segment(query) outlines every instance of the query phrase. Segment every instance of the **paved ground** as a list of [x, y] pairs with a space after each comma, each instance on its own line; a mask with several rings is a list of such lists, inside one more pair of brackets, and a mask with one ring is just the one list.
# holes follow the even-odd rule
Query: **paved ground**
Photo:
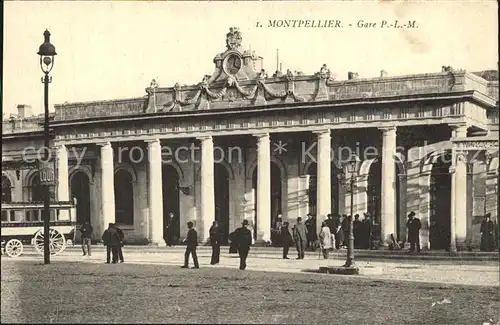
[[[462, 284], [482, 286], [499, 286], [499, 272], [498, 261], [451, 261], [447, 260], [439, 261], [421, 261], [417, 260], [401, 261], [378, 259], [376, 260], [361, 260], [357, 262], [361, 272], [360, 277], [371, 279], [456, 284]], [[291, 260], [283, 260], [279, 251], [251, 251], [248, 260], [248, 271], [269, 271], [295, 273], [302, 273], [306, 270], [318, 270], [320, 266], [340, 266], [344, 263], [345, 257], [339, 255], [327, 260], [320, 259], [317, 253], [307, 253], [304, 260], [293, 260], [294, 255], [290, 254]], [[126, 263], [144, 264], [183, 265], [184, 251], [181, 247], [146, 252], [125, 247], [124, 251]], [[105, 262], [105, 251], [101, 249], [95, 249], [92, 257], [83, 257], [80, 250], [75, 249], [66, 251], [60, 256], [51, 257], [54, 263], [61, 261], [81, 262], [99, 264]], [[200, 249], [198, 253], [201, 268], [218, 268], [223, 267], [238, 268], [239, 260], [236, 254], [228, 254], [226, 249], [222, 251], [220, 264], [216, 266], [209, 265], [211, 252], [207, 249]], [[25, 254], [16, 260], [37, 260], [42, 262], [42, 256]], [[3, 257], [2, 261], [6, 260], [11, 258]], [[333, 278], [340, 276], [328, 275]]]
[[[309, 273], [281, 272], [240, 271], [232, 267], [203, 267], [199, 270], [187, 270], [171, 265], [137, 264], [130, 262], [136, 258], [129, 254], [129, 263], [112, 265], [103, 264], [98, 256], [84, 263], [68, 261], [80, 257], [66, 256], [55, 258], [51, 265], [41, 265], [40, 261], [28, 257], [23, 260], [2, 258], [1, 305], [2, 322], [61, 323], [261, 323], [344, 324], [481, 324], [491, 318], [496, 322], [499, 318], [497, 288], [485, 286], [472, 286], [379, 280], [360, 277], [356, 278]], [[295, 271], [295, 261], [280, 261]], [[233, 265], [235, 260], [223, 258], [223, 263]], [[251, 256], [251, 262], [256, 265], [264, 263]], [[299, 263], [312, 264], [313, 260], [306, 260]]]

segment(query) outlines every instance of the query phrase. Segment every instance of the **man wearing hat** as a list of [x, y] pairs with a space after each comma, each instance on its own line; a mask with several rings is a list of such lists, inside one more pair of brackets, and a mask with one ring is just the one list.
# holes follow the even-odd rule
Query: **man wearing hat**
[[120, 239], [119, 235], [114, 227], [113, 223], [109, 223], [108, 228], [104, 232], [101, 239], [102, 239], [103, 243], [106, 247], [106, 264], [110, 264], [110, 260], [112, 257], [112, 263], [114, 264], [118, 262], [118, 252], [117, 248], [120, 243]]
[[296, 244], [297, 251], [298, 255], [297, 259], [304, 259], [305, 254], [304, 250], [307, 244], [307, 236], [308, 232], [306, 227], [305, 226], [302, 222], [302, 218], [298, 216], [297, 221], [297, 222], [293, 228], [293, 238]]
[[480, 249], [482, 251], [494, 251], [495, 244], [494, 241], [494, 225], [490, 218], [491, 218], [491, 214], [487, 213], [484, 217], [484, 219], [481, 224], [480, 231], [481, 236]]
[[188, 268], [189, 266], [189, 256], [192, 255], [194, 265], [193, 269], [199, 269], [199, 265], [197, 256], [196, 249], [198, 245], [198, 239], [196, 229], [195, 231], [193, 222], [189, 221], [190, 222], [187, 222], [188, 231], [186, 239], [182, 242], [186, 244], [186, 247], [184, 263], [185, 264], [181, 267], [183, 268]]
[[371, 216], [369, 212], [365, 212], [367, 213], [364, 213], [364, 218], [361, 225], [361, 231], [360, 236], [362, 239], [362, 248], [365, 249], [371, 249], [372, 243], [372, 239], [373, 229], [372, 223]]
[[409, 215], [408, 216], [408, 220], [406, 226], [407, 226], [408, 240], [409, 244], [410, 242], [410, 252], [414, 252], [416, 246], [417, 252], [421, 252], [420, 251], [419, 232], [421, 228], [421, 223], [419, 219], [415, 217], [415, 212], [411, 211]]
[[250, 247], [252, 243], [252, 233], [247, 227], [249, 224], [248, 220], [243, 220], [242, 227], [235, 230], [233, 237], [238, 250], [239, 255], [240, 259], [240, 270], [245, 270], [246, 266], [246, 260], [249, 253]]

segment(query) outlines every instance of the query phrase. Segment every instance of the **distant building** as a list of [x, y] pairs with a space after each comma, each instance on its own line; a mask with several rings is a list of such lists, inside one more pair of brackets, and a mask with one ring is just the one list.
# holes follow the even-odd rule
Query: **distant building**
[[[429, 247], [429, 227], [435, 225], [446, 242], [454, 230], [458, 248], [475, 247], [479, 242], [479, 220], [487, 211], [497, 221], [498, 170], [498, 71], [475, 73], [447, 68], [434, 73], [402, 76], [386, 76], [368, 79], [353, 73], [345, 80], [334, 80], [327, 66], [320, 63], [315, 75], [297, 75], [291, 72], [273, 74], [262, 69], [262, 58], [241, 49], [242, 34], [234, 27], [226, 36], [227, 49], [213, 58], [215, 68], [211, 75], [200, 74], [201, 83], [191, 86], [160, 87], [155, 81], [146, 90], [146, 97], [56, 105], [50, 124], [53, 131], [54, 163], [58, 178], [54, 196], [61, 201], [77, 197], [79, 222], [89, 218], [98, 233], [111, 221], [120, 224], [128, 238], [162, 244], [167, 217], [170, 212], [180, 219], [180, 232], [184, 234], [187, 221], [194, 220], [201, 240], [206, 240], [212, 220], [217, 219], [227, 236], [247, 218], [253, 226], [256, 243], [270, 240], [270, 230], [278, 211], [293, 224], [296, 218], [311, 213], [322, 219], [329, 213], [350, 214], [350, 194], [341, 182], [351, 152], [359, 159], [354, 195], [354, 213], [371, 212], [378, 226], [382, 243], [386, 243], [391, 233], [404, 240], [406, 215], [413, 210], [422, 221], [421, 241], [424, 247]], [[42, 117], [28, 117], [23, 107], [18, 116], [3, 121], [2, 166], [2, 201], [41, 200], [36, 164], [22, 159], [23, 148], [34, 146], [27, 158], [33, 158], [36, 148], [43, 146]], [[434, 242], [432, 248], [441, 249], [447, 244]]]

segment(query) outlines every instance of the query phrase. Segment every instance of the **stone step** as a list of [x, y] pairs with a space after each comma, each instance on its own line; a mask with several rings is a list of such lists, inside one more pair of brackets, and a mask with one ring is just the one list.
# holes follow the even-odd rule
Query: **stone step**
[[[378, 250], [355, 250], [355, 259], [377, 259], [400, 260], [439, 260], [474, 261], [499, 261], [498, 252], [460, 252], [453, 254], [443, 251], [422, 251], [419, 253], [410, 253], [406, 251]], [[124, 251], [132, 253], [155, 254], [183, 253], [186, 246], [166, 247], [142, 246], [133, 246], [125, 245]], [[252, 247], [251, 252], [256, 254], [268, 256], [281, 256], [282, 248], [272, 247]], [[343, 249], [330, 252], [330, 256], [341, 258], [346, 256], [348, 250]], [[67, 247], [65, 252], [72, 253], [81, 252], [81, 247], [77, 245]], [[198, 252], [209, 254], [212, 248], [208, 246], [198, 246]], [[102, 245], [92, 245], [92, 251], [104, 251], [105, 247]], [[24, 249], [25, 253], [36, 252], [33, 246], [26, 245]], [[227, 254], [230, 248], [224, 245], [221, 249], [221, 254]], [[306, 251], [306, 254], [310, 256], [315, 255], [320, 255], [319, 251], [314, 252]], [[294, 257], [296, 252], [292, 247], [289, 253], [289, 257]]]

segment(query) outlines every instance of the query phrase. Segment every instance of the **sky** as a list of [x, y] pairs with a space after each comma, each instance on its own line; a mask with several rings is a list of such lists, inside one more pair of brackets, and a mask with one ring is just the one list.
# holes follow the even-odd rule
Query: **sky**
[[[347, 71], [357, 72], [361, 78], [377, 77], [383, 68], [390, 76], [423, 73], [439, 72], [443, 65], [474, 71], [498, 68], [498, 13], [497, 2], [493, 0], [472, 1], [419, 1], [402, 3], [393, 1], [305, 1], [217, 2], [195, 1], [177, 2], [59, 1], [42, 2], [34, 1], [8, 1], [4, 3], [3, 114], [17, 113], [17, 104], [31, 105], [34, 114], [43, 113], [43, 87], [37, 52], [43, 40], [43, 32], [48, 29], [57, 52], [50, 85], [49, 106], [62, 103], [142, 97], [152, 78], [157, 79], [160, 87], [172, 87], [177, 81], [181, 84], [198, 84], [205, 74], [212, 74], [215, 67], [213, 61], [215, 55], [225, 51], [225, 36], [231, 26], [239, 27], [242, 33], [244, 49], [250, 48], [264, 58], [264, 67], [271, 75], [276, 69], [276, 49], [284, 69], [299, 70], [307, 74], [315, 74], [325, 62], [339, 80], [347, 79]], [[341, 20], [343, 28], [279, 28], [268, 27], [269, 20], [294, 20]], [[415, 20], [418, 28], [409, 29], [379, 28], [381, 20], [406, 22]], [[378, 23], [376, 28], [356, 28], [359, 20]]]

